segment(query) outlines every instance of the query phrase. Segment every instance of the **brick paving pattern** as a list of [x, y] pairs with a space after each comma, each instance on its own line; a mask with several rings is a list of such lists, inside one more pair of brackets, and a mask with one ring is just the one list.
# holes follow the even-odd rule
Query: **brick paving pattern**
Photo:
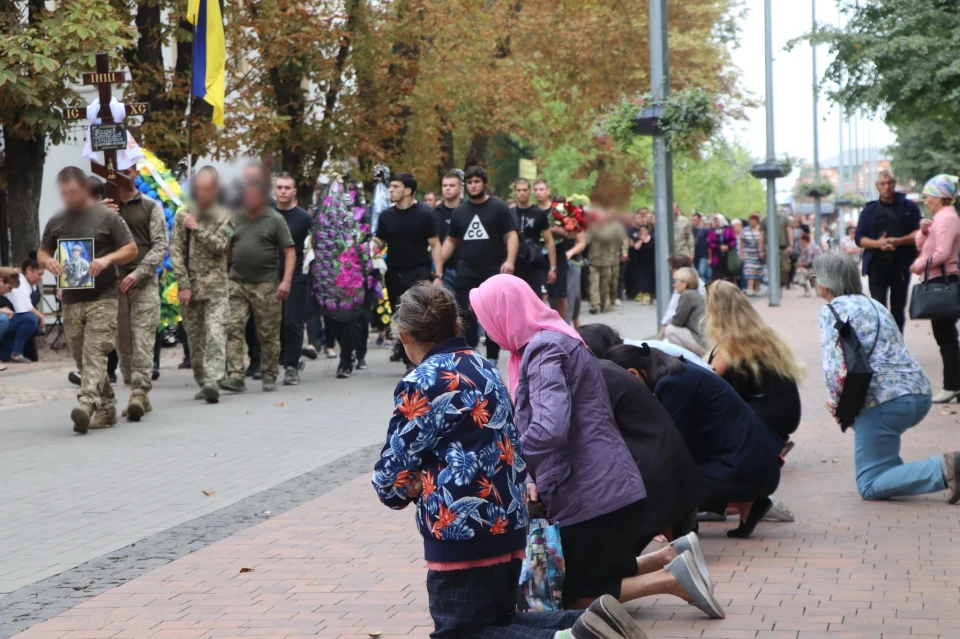
[[[764, 315], [790, 342], [807, 365], [808, 375], [802, 386], [805, 416], [784, 471], [778, 496], [796, 513], [796, 523], [761, 523], [753, 540], [731, 540], [722, 534], [733, 523], [702, 526], [703, 545], [727, 619], [713, 622], [679, 600], [653, 597], [627, 606], [651, 637], [747, 639], [889, 639], [960, 636], [960, 530], [960, 510], [946, 505], [941, 494], [882, 503], [863, 503], [856, 492], [853, 471], [853, 440], [826, 417], [816, 322], [820, 302], [788, 292], [780, 309], [761, 308]], [[107, 591], [17, 635], [24, 639], [83, 639], [247, 637], [371, 637], [427, 637], [429, 630], [421, 546], [409, 512], [392, 512], [378, 505], [365, 473], [330, 492]], [[955, 408], [934, 407], [927, 419], [905, 437], [902, 455], [908, 462], [960, 446], [960, 416]], [[938, 387], [941, 380], [939, 356], [927, 323], [910, 323], [906, 342]], [[378, 414], [364, 434], [369, 445], [375, 430], [381, 438], [387, 418]]]

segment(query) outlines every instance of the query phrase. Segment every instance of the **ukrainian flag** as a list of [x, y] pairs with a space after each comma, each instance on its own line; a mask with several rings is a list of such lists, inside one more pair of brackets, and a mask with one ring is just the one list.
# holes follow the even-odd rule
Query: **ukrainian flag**
[[188, 0], [187, 21], [195, 27], [194, 32], [192, 81], [192, 94], [212, 105], [214, 109], [213, 122], [221, 128], [224, 124], [225, 80], [225, 37], [219, 0]]

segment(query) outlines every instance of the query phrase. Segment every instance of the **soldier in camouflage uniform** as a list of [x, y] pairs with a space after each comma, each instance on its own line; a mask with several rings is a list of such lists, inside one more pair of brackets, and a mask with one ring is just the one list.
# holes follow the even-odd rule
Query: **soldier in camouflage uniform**
[[608, 312], [614, 309], [619, 279], [619, 265], [628, 255], [629, 241], [623, 226], [615, 216], [608, 214], [599, 219], [587, 229], [586, 237], [590, 250], [590, 283], [591, 313]]
[[38, 256], [39, 263], [59, 279], [62, 266], [55, 256], [61, 239], [93, 239], [93, 255], [87, 272], [94, 280], [94, 287], [77, 290], [63, 290], [62, 297], [64, 326], [68, 345], [75, 360], [82, 363], [83, 370], [78, 405], [71, 413], [75, 433], [85, 434], [91, 428], [111, 426], [116, 423], [116, 400], [107, 375], [106, 357], [114, 347], [118, 306], [118, 267], [138, 258], [137, 247], [123, 218], [92, 201], [84, 172], [76, 167], [67, 167], [58, 174], [57, 182], [65, 210], [52, 217], [45, 227]]
[[[125, 415], [131, 421], [138, 421], [152, 409], [149, 399], [149, 392], [152, 388], [153, 356], [160, 316], [161, 306], [158, 286], [157, 271], [165, 256], [168, 246], [165, 215], [160, 204], [136, 191], [122, 191], [118, 214], [125, 220], [138, 248], [138, 257], [121, 268], [122, 279], [120, 286], [117, 348], [124, 382], [132, 389]], [[136, 178], [136, 168], [131, 168], [122, 172], [132, 180]]]
[[178, 284], [181, 312], [191, 348], [191, 364], [195, 380], [201, 389], [194, 398], [217, 404], [226, 365], [227, 328], [229, 320], [229, 293], [227, 271], [227, 250], [234, 232], [233, 216], [228, 210], [218, 205], [219, 185], [216, 169], [208, 166], [199, 171], [193, 181], [194, 204], [189, 210], [178, 213], [175, 219], [171, 241], [171, 257]]
[[[231, 246], [231, 261], [229, 275], [230, 318], [227, 351], [227, 378], [222, 381], [221, 388], [233, 392], [245, 392], [244, 371], [245, 327], [252, 311], [261, 349], [262, 389], [267, 392], [275, 391], [279, 367], [282, 302], [289, 297], [296, 259], [293, 240], [287, 223], [281, 215], [267, 205], [271, 187], [269, 172], [260, 164], [251, 164], [244, 171], [242, 191], [243, 199], [243, 211], [234, 217], [235, 229]], [[283, 279], [278, 282], [278, 255], [284, 255]]]

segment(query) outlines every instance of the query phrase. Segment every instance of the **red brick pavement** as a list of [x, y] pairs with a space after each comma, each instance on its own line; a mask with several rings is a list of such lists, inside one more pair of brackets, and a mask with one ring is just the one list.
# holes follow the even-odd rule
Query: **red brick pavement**
[[[726, 523], [703, 526], [702, 537], [716, 591], [728, 614], [725, 621], [711, 621], [679, 600], [656, 597], [629, 606], [651, 637], [747, 639], [894, 639], [918, 636], [960, 637], [960, 537], [957, 508], [946, 506], [940, 495], [885, 503], [864, 503], [857, 497], [853, 476], [852, 435], [843, 436], [826, 415], [815, 320], [819, 303], [788, 293], [782, 308], [762, 311], [798, 350], [810, 373], [802, 386], [806, 414], [778, 494], [798, 516], [796, 524], [762, 524], [753, 540], [726, 539]], [[328, 494], [98, 596], [17, 636], [23, 639], [144, 639], [231, 637], [369, 637], [428, 636], [429, 628], [421, 549], [409, 512], [393, 513], [378, 505], [366, 477], [360, 477]], [[957, 409], [937, 409], [904, 440], [903, 455], [909, 462], [960, 445]], [[927, 326], [915, 322], [907, 330], [908, 345], [939, 385], [939, 356]]]

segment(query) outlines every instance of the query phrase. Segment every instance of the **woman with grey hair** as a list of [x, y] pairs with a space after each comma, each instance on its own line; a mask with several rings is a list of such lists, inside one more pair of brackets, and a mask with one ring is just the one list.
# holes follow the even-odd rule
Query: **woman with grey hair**
[[883, 304], [863, 295], [861, 278], [856, 263], [850, 256], [840, 252], [829, 252], [815, 259], [816, 280], [819, 294], [828, 304], [820, 310], [819, 323], [824, 374], [830, 397], [827, 403], [828, 411], [834, 416], [846, 376], [843, 353], [839, 340], [837, 316], [852, 327], [869, 359], [873, 374], [863, 408], [854, 421], [856, 478], [858, 490], [864, 500], [886, 500], [893, 497], [926, 494], [949, 489], [948, 503], [954, 504], [960, 501], [957, 479], [960, 472], [960, 452], [950, 452], [920, 461], [904, 463], [900, 457], [901, 436], [925, 417], [930, 409], [932, 390], [930, 380], [908, 352], [893, 317]]

